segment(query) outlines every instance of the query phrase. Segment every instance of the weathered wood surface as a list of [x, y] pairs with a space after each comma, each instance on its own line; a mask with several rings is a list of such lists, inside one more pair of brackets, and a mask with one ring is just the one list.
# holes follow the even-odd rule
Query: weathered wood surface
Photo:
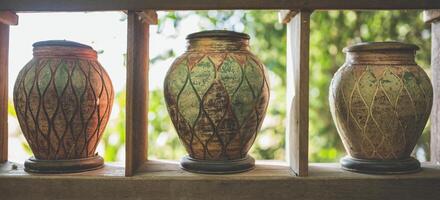
[[289, 23], [293, 17], [297, 14], [298, 14], [299, 10], [282, 10], [280, 11], [279, 12], [279, 22], [285, 24]]
[[5, 172], [0, 169], [0, 189], [1, 199], [31, 199], [35, 200], [42, 199], [91, 199], [95, 200], [106, 199], [116, 199], [120, 200], [129, 199], [190, 199], [194, 200], [201, 199], [229, 199], [252, 200], [267, 199], [288, 200], [295, 199], [318, 200], [354, 199], [358, 200], [371, 199], [387, 199], [412, 200], [416, 199], [433, 200], [440, 196], [440, 169], [437, 165], [425, 164], [422, 172], [414, 174], [385, 176], [358, 174], [341, 170], [338, 164], [311, 164], [309, 177], [305, 178], [294, 176], [286, 165], [279, 165], [275, 163], [257, 162], [256, 170], [234, 175], [203, 175], [186, 172], [181, 170], [176, 162], [148, 161], [134, 177], [124, 177], [124, 172], [122, 167], [108, 165], [103, 169], [96, 171], [77, 174], [53, 175], [29, 175], [22, 171], [22, 166], [18, 164], [18, 169], [13, 171]]
[[148, 95], [149, 91], [148, 86], [149, 44], [149, 24], [143, 21], [135, 11], [128, 11], [127, 54], [127, 64], [126, 115], [126, 175], [131, 176], [134, 172], [147, 158], [148, 110]]
[[434, 10], [423, 13], [425, 14], [425, 21], [432, 22], [431, 27], [432, 36], [431, 49], [431, 58], [432, 78], [432, 82], [434, 93], [433, 103], [433, 107], [431, 113], [431, 161], [435, 163], [440, 163], [440, 10]]
[[270, 178], [278, 179], [287, 178], [295, 176], [293, 172], [286, 163], [278, 161], [256, 161], [256, 168], [250, 171], [242, 173], [222, 175], [216, 175], [200, 174], [192, 173], [185, 171], [180, 168], [180, 164], [174, 161], [165, 161], [162, 160], [158, 161], [148, 161], [143, 165], [138, 170], [135, 176], [138, 177], [149, 177], [153, 176], [159, 179], [167, 179], [172, 178], [176, 180], [201, 179], [216, 179], [218, 178], [226, 180], [234, 180], [262, 178]]
[[321, 9], [440, 9], [440, 1], [436, 0], [380, 0], [355, 0], [350, 1], [346, 0], [268, 0], [264, 1], [260, 0], [187, 0], [163, 0], [159, 1], [133, 0], [66, 0], [2, 0], [0, 3], [0, 10], [29, 11], [86, 11], [119, 10], [143, 10], [147, 9], [162, 10], [198, 10], [221, 9], [279, 9], [300, 10], [304, 9], [308, 10]]
[[0, 22], [0, 163], [7, 161], [8, 157], [8, 122], [7, 124], [8, 118], [8, 61], [9, 39], [9, 25]]
[[424, 21], [427, 23], [429, 23], [440, 20], [440, 10], [425, 10], [423, 13]]
[[1, 11], [0, 14], [0, 23], [7, 25], [17, 25], [18, 23], [18, 14], [17, 16], [14, 12], [8, 11]]
[[288, 115], [286, 135], [288, 160], [292, 169], [300, 176], [307, 176], [308, 160], [308, 129], [309, 117], [308, 113], [309, 101], [309, 50], [310, 16], [311, 13], [307, 11], [301, 11], [294, 16], [292, 20], [288, 23], [287, 34], [288, 39], [287, 40], [288, 45], [287, 56], [288, 61], [287, 68], [287, 91], [286, 95], [287, 99], [287, 107]]
[[142, 22], [146, 23], [150, 25], [153, 25], [158, 24], [158, 16], [156, 11], [152, 10], [147, 10], [143, 11], [137, 12]]

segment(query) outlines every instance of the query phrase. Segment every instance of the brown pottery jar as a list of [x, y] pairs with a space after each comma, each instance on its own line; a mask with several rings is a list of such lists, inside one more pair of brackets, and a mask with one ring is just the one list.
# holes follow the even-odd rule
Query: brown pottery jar
[[33, 58], [20, 72], [14, 85], [14, 105], [22, 131], [34, 155], [25, 162], [25, 170], [29, 172], [52, 173], [75, 172], [97, 169], [103, 166], [103, 159], [95, 153], [98, 144], [109, 118], [112, 108], [114, 93], [111, 81], [107, 73], [97, 60], [97, 52], [88, 46], [70, 41], [46, 41], [34, 43]]
[[340, 161], [344, 169], [352, 171], [370, 173], [408, 173], [420, 170], [420, 162], [410, 156], [426, 124], [430, 114], [433, 98], [433, 91], [431, 83], [426, 73], [415, 61], [415, 53], [418, 47], [414, 45], [396, 42], [379, 42], [375, 43], [362, 43], [343, 49], [347, 55], [345, 64], [337, 71], [331, 83], [329, 100], [333, 119], [348, 155]]
[[167, 74], [164, 86], [164, 94], [170, 116], [179, 136], [189, 155], [183, 158], [181, 164], [184, 169], [195, 172], [208, 173], [231, 173], [249, 170], [254, 167], [254, 159], [247, 154], [253, 143], [264, 119], [269, 99], [269, 90], [267, 73], [263, 64], [249, 50], [249, 35], [230, 31], [204, 31], [188, 35], [188, 48], [186, 52], [175, 60]]

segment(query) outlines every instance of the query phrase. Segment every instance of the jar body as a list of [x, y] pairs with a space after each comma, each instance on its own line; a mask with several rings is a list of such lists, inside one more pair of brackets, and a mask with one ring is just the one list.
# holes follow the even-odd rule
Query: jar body
[[329, 100], [332, 116], [347, 153], [353, 158], [379, 161], [400, 160], [408, 159], [425, 127], [431, 111], [433, 95], [431, 82], [423, 69], [414, 62], [414, 52], [379, 50], [372, 50], [363, 52], [348, 52], [347, 62], [337, 71], [331, 83]]
[[13, 98], [16, 112], [23, 133], [37, 160], [66, 160], [90, 158], [95, 156], [95, 151], [109, 118], [112, 108], [114, 92], [110, 78], [104, 69], [96, 59], [96, 52], [87, 48], [66, 45], [62, 42], [54, 46], [50, 41], [48, 46], [43, 45], [34, 48], [34, 57], [20, 72], [15, 83]]
[[231, 46], [237, 45], [232, 41], [223, 41], [217, 38], [203, 38], [200, 42], [205, 44], [190, 44], [188, 51], [176, 59], [170, 68], [166, 76], [164, 87], [165, 98], [170, 116], [182, 143], [185, 147], [190, 157], [199, 160], [233, 160], [245, 158], [256, 137], [265, 115], [269, 97], [269, 89], [266, 70], [263, 64], [248, 50], [246, 45], [242, 48], [228, 48], [225, 43], [230, 42]]

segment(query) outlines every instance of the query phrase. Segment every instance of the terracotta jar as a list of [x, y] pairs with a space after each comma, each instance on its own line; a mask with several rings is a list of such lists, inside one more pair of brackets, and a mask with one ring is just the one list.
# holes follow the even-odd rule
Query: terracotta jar
[[341, 159], [341, 164], [344, 169], [353, 171], [369, 173], [406, 173], [420, 170], [420, 163], [410, 156], [427, 122], [432, 107], [433, 93], [431, 82], [424, 70], [415, 63], [415, 53], [418, 47], [414, 45], [395, 42], [378, 42], [376, 43], [362, 43], [343, 49], [347, 55], [345, 63], [335, 74], [330, 87], [330, 107], [334, 121], [345, 148], [349, 156]]
[[34, 43], [33, 58], [20, 72], [15, 83], [13, 96], [16, 113], [23, 133], [35, 156], [25, 161], [25, 171], [32, 172], [51, 173], [74, 172], [96, 169], [103, 166], [103, 159], [94, 153], [109, 118], [113, 103], [114, 93], [111, 81], [105, 70], [97, 60], [97, 52], [88, 46], [70, 41], [46, 41]]
[[249, 50], [249, 36], [246, 34], [228, 31], [204, 31], [188, 35], [188, 48], [186, 52], [175, 60], [167, 74], [164, 86], [164, 94], [170, 116], [179, 136], [189, 155], [182, 159], [181, 164], [184, 169], [195, 172], [208, 173], [231, 173], [245, 171], [254, 168], [254, 159], [247, 154], [255, 139], [264, 118], [269, 98], [269, 90], [267, 74], [264, 66]]

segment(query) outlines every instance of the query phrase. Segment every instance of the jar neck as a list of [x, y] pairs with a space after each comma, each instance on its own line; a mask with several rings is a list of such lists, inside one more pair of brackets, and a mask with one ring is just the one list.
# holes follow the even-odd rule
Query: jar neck
[[97, 53], [95, 50], [91, 49], [78, 47], [56, 46], [41, 46], [39, 47], [35, 47], [33, 50], [33, 56], [39, 58], [54, 58], [52, 57], [61, 58], [76, 58], [87, 59], [96, 60], [97, 58]]
[[236, 38], [218, 37], [209, 37], [205, 38], [198, 38], [190, 39], [188, 40], [187, 49], [188, 52], [199, 51], [197, 52], [204, 51], [216, 52], [227, 51], [249, 51], [249, 40], [247, 39]]
[[376, 50], [374, 51], [365, 51], [351, 52], [347, 52], [346, 63], [359, 64], [387, 64], [391, 65], [408, 64], [415, 64], [415, 50], [408, 51], [410, 50]]

